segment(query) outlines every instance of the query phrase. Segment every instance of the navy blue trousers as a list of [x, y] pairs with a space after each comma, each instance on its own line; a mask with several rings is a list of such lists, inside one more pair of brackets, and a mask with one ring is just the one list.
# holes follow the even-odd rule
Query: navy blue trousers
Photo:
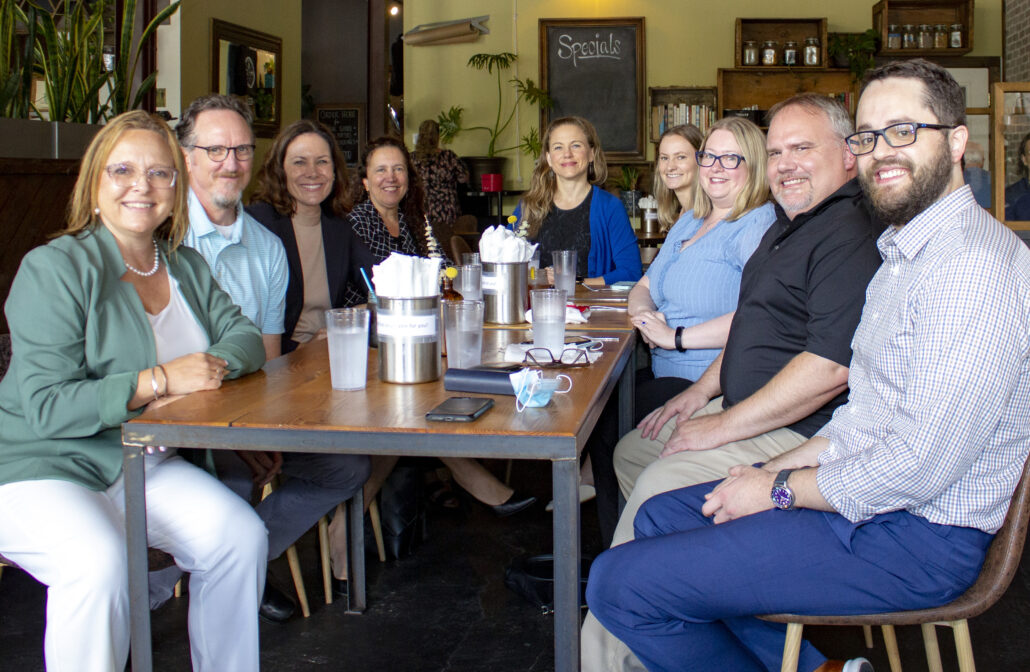
[[[952, 601], [975, 581], [993, 535], [975, 529], [934, 524], [906, 512], [887, 513], [854, 525], [839, 515], [809, 510], [768, 511], [718, 525], [701, 514], [704, 496], [716, 483], [706, 483], [658, 495], [644, 504], [635, 520], [636, 540], [606, 551], [592, 563], [586, 597], [591, 611], [608, 630], [625, 643], [651, 671], [728, 670], [739, 672], [780, 670], [786, 626], [759, 620], [754, 615], [785, 612], [808, 614], [858, 614], [933, 607]], [[805, 640], [797, 669], [810, 672], [827, 658]]]

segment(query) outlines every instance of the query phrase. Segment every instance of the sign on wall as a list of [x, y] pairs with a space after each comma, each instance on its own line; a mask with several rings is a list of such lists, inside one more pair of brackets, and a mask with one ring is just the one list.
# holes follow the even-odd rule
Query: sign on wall
[[347, 164], [353, 166], [360, 161], [365, 139], [365, 123], [364, 104], [357, 103], [351, 104], [333, 104], [317, 105], [315, 109], [317, 121], [327, 126], [336, 139]]
[[646, 113], [644, 47], [644, 17], [604, 19], [539, 19], [541, 84], [554, 100], [551, 110], [541, 110], [541, 133], [551, 119], [572, 115], [588, 119], [597, 129], [604, 152], [612, 160], [641, 160], [645, 158], [645, 137]]

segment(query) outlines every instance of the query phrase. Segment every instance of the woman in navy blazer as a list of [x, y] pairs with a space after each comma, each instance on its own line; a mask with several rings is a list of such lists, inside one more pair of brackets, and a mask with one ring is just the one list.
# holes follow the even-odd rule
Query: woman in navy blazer
[[258, 189], [247, 211], [283, 241], [289, 269], [282, 350], [284, 354], [295, 349], [298, 344], [309, 341], [324, 328], [324, 310], [362, 303], [367, 292], [359, 270], [364, 267], [370, 276], [374, 259], [366, 245], [356, 236], [345, 217], [352, 207], [346, 166], [334, 139], [325, 127], [315, 121], [301, 120], [289, 126], [277, 137], [258, 176]]

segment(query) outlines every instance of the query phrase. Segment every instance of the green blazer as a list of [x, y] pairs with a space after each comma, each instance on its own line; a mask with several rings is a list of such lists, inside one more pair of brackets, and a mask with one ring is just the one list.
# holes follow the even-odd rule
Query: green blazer
[[[94, 231], [62, 236], [26, 254], [13, 282], [5, 310], [11, 334], [13, 355], [9, 370], [0, 383], [0, 483], [44, 479], [68, 480], [95, 490], [107, 489], [118, 477], [122, 467], [121, 424], [142, 412], [125, 409], [135, 393], [138, 373], [157, 364], [154, 335], [138, 294], [130, 284], [119, 280], [126, 266], [112, 234], [101, 224]], [[237, 377], [256, 370], [265, 363], [261, 334], [218, 285], [201, 255], [183, 246], [170, 256], [162, 245], [162, 259], [177, 280], [186, 302], [210, 339], [209, 353], [228, 360], [227, 377]]]

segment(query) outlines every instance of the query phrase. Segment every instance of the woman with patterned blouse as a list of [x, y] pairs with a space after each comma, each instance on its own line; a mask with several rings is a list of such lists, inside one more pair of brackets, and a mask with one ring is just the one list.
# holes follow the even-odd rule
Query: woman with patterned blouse
[[435, 120], [426, 120], [420, 125], [415, 152], [414, 162], [425, 188], [426, 196], [425, 207], [432, 224], [453, 224], [461, 214], [457, 191], [459, 183], [469, 183], [469, 174], [467, 168], [453, 151], [439, 148], [439, 126]]

